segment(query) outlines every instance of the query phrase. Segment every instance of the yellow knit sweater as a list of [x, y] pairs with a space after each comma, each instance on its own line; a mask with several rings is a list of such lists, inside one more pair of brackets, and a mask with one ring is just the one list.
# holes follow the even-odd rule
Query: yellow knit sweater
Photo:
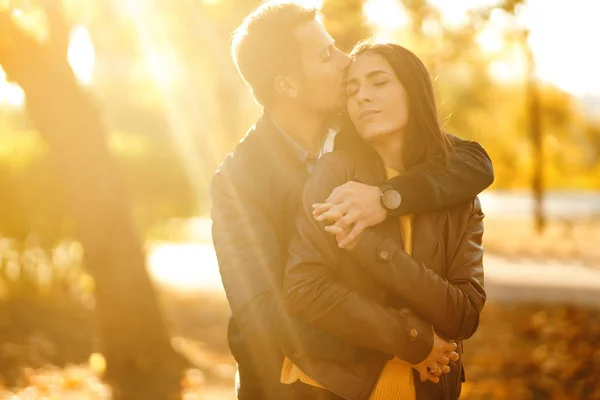
[[[383, 370], [369, 399], [370, 400], [416, 400], [416, 395], [411, 367], [409, 364], [397, 358], [393, 358], [392, 360], [388, 361]], [[326, 389], [303, 372], [286, 357], [282, 369], [281, 382], [285, 384], [292, 384], [298, 380], [306, 384]], [[412, 215], [400, 217], [400, 229], [404, 244], [404, 250], [410, 255], [412, 255]], [[400, 174], [396, 171], [386, 167], [386, 171], [389, 179], [399, 175]]]

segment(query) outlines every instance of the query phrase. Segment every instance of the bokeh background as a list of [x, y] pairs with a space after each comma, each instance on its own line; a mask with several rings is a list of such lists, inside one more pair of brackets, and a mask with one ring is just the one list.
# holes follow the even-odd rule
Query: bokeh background
[[[0, 371], [0, 399], [168, 399], [233, 399], [234, 364], [226, 345], [226, 324], [229, 313], [211, 244], [208, 185], [215, 168], [261, 114], [236, 71], [229, 54], [230, 33], [259, 2], [249, 0], [0, 0]], [[322, 20], [342, 50], [349, 51], [360, 39], [394, 40], [413, 50], [425, 61], [434, 80], [444, 130], [482, 143], [494, 162], [496, 181], [480, 196], [486, 217], [486, 281], [489, 297], [478, 334], [466, 344], [467, 381], [462, 399], [600, 399], [600, 86], [598, 53], [600, 3], [588, 0], [323, 0]]]

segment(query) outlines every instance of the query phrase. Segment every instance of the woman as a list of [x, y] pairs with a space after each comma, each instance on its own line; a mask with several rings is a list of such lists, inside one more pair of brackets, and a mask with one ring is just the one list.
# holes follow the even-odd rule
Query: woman
[[[476, 331], [484, 302], [482, 250], [483, 214], [477, 199], [445, 212], [389, 219], [381, 225], [365, 232], [355, 242], [343, 249], [337, 245], [345, 234], [339, 228], [327, 226], [313, 218], [313, 204], [322, 202], [336, 186], [351, 180], [375, 185], [390, 176], [418, 168], [435, 157], [445, 157], [451, 143], [439, 127], [432, 85], [426, 68], [412, 52], [396, 44], [365, 44], [358, 46], [351, 54], [353, 62], [347, 75], [348, 115], [356, 130], [342, 133], [337, 144], [342, 148], [322, 158], [305, 188], [302, 213], [298, 221], [298, 233], [292, 243], [284, 281], [285, 301], [291, 313], [355, 345], [375, 350], [373, 356], [358, 361], [341, 364], [323, 360], [308, 359], [300, 354], [288, 355], [282, 373], [282, 382], [297, 385], [300, 398], [312, 398], [307, 393], [319, 394], [329, 398], [355, 400], [458, 399], [464, 374], [460, 360], [449, 363], [450, 372], [440, 376], [439, 383], [421, 380], [415, 370], [424, 363], [439, 376], [440, 367], [427, 356], [437, 335], [458, 342], [458, 352], [462, 352], [462, 342]], [[398, 346], [400, 335], [410, 335], [418, 355]]]

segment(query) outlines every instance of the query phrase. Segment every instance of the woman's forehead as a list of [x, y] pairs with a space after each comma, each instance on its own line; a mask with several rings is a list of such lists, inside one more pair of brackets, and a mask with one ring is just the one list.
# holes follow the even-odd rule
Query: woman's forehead
[[367, 75], [372, 76], [381, 73], [393, 74], [394, 72], [388, 61], [381, 55], [374, 53], [369, 53], [367, 52], [356, 57], [350, 66], [348, 73], [348, 78], [366, 77]]

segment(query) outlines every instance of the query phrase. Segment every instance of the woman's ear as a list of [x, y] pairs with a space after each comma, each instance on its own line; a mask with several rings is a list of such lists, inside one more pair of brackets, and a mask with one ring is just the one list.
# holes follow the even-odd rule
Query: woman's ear
[[276, 92], [285, 97], [291, 99], [298, 99], [298, 82], [294, 79], [290, 77], [286, 76], [279, 76], [274, 79], [275, 88]]

